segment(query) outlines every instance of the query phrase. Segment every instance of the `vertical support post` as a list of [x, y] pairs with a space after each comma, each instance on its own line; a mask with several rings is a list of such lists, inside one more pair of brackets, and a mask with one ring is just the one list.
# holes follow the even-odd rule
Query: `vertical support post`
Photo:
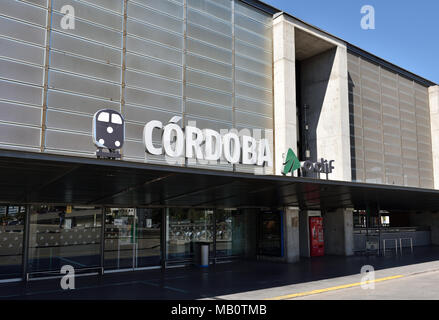
[[100, 251], [100, 265], [101, 271], [100, 273], [102, 277], [104, 273], [104, 266], [105, 242], [105, 207], [102, 207], [101, 210], [101, 234], [100, 238], [101, 242]]
[[379, 240], [378, 242], [380, 246], [381, 243], [381, 212], [379, 203], [377, 204], [378, 218], [378, 232]]
[[22, 278], [25, 283], [29, 280], [28, 277], [28, 264], [29, 250], [30, 228], [30, 213], [31, 207], [30, 205], [26, 205], [25, 219], [24, 232], [23, 242], [22, 267]]
[[[122, 48], [122, 58], [121, 79], [120, 112], [123, 116], [124, 115], [125, 107], [125, 99], [126, 77], [126, 71], [127, 41], [127, 1], [129, 0], [124, 0], [123, 3], [123, 21]], [[124, 149], [120, 150], [121, 159], [123, 159], [123, 150]]]
[[163, 272], [166, 268], [166, 254], [168, 249], [166, 240], [167, 228], [168, 227], [166, 222], [167, 220], [166, 215], [167, 217], [167, 208], [163, 208], [162, 211], [162, 218], [161, 237], [161, 269]]
[[42, 112], [41, 134], [40, 145], [40, 151], [44, 153], [46, 142], [46, 119], [47, 111], [48, 89], [49, 70], [50, 52], [50, 39], [51, 35], [52, 13], [52, 0], [48, 0], [47, 14], [46, 19], [46, 27], [45, 50], [44, 73], [43, 95]]
[[216, 237], [217, 231], [217, 224], [216, 226], [217, 220], [217, 209], [214, 209], [213, 212], [213, 253], [212, 257], [213, 259], [213, 263], [216, 264], [217, 241]]

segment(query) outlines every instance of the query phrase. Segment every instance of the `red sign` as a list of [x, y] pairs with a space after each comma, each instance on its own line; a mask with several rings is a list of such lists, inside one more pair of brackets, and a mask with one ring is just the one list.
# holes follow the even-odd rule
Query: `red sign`
[[324, 245], [323, 222], [323, 218], [319, 217], [310, 217], [309, 219], [310, 237], [310, 256], [313, 257], [324, 256]]

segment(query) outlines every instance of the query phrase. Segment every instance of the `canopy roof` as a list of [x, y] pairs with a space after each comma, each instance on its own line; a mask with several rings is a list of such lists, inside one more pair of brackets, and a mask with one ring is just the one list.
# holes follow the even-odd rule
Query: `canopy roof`
[[297, 207], [311, 210], [343, 208], [365, 209], [368, 204], [387, 210], [416, 210], [439, 211], [439, 191], [434, 190], [394, 186], [320, 180], [278, 176], [260, 176], [249, 174], [179, 167], [163, 166], [114, 160], [107, 160], [15, 151], [0, 150], [0, 202], [16, 204], [35, 203], [97, 205], [129, 207], [152, 206], [173, 206], [210, 208], [217, 207], [227, 208], [254, 207], [270, 208], [277, 207]]

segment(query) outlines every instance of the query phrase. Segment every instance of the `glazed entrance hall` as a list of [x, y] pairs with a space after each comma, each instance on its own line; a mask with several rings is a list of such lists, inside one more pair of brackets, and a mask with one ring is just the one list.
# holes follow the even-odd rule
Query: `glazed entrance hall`
[[[9, 204], [1, 206], [2, 238], [0, 273], [2, 280], [28, 280], [58, 275], [62, 266], [71, 264], [77, 273], [97, 274], [177, 266], [198, 265], [197, 252], [201, 243], [208, 243], [210, 265], [240, 259], [282, 261], [298, 261], [299, 257], [312, 257], [307, 227], [301, 227], [311, 217], [323, 212], [325, 254], [351, 254], [365, 250], [365, 243], [377, 239], [377, 244], [387, 237], [397, 237], [399, 232], [409, 233], [415, 242], [415, 247], [431, 245], [435, 230], [429, 226], [429, 217], [415, 212], [439, 208], [438, 192], [407, 188], [394, 188], [286, 177], [258, 177], [247, 174], [237, 175], [212, 171], [198, 172], [185, 168], [173, 168], [172, 173], [160, 166], [141, 164], [129, 164], [107, 160], [89, 159], [73, 160], [62, 156], [32, 155], [20, 152], [2, 152], [2, 168], [8, 168], [0, 186], [2, 195], [9, 198]], [[381, 215], [390, 215], [390, 225], [377, 224], [379, 216], [372, 213], [363, 216], [360, 211], [351, 213], [350, 227], [337, 220], [348, 211], [340, 211], [340, 203], [347, 208], [365, 209], [374, 212], [373, 205], [379, 206]], [[351, 238], [340, 238], [338, 229], [350, 234]], [[340, 250], [341, 246], [351, 246], [350, 252]], [[410, 218], [407, 224], [401, 222], [405, 216]], [[15, 190], [30, 190], [25, 195]], [[78, 205], [66, 205], [61, 203], [78, 203]]]
[[[333, 256], [349, 257], [428, 254], [439, 242], [439, 85], [262, 2], [247, 0], [2, 0], [0, 19], [0, 282], [40, 283], [60, 276], [61, 269], [68, 265], [85, 278], [100, 279], [114, 275], [164, 272], [190, 266], [195, 270], [222, 268], [244, 261], [254, 265], [310, 263]], [[75, 29], [63, 28], [65, 5], [75, 8]]]

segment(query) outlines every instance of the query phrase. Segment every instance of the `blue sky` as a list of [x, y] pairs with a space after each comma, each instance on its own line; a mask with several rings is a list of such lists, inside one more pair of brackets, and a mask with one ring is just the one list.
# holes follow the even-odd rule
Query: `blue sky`
[[[439, 83], [439, 0], [420, 0], [414, 1], [398, 0], [264, 0], [262, 1], [307, 22], [347, 41], [386, 60], [436, 83]], [[375, 30], [363, 30], [360, 25], [362, 17], [361, 9], [364, 5], [372, 5], [375, 9]]]

